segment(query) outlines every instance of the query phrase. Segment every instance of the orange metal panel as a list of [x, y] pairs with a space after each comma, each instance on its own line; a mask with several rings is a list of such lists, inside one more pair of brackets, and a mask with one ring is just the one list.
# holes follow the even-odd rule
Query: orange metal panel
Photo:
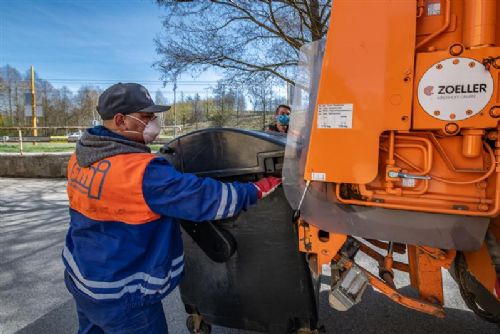
[[298, 225], [299, 251], [306, 253], [315, 254], [317, 255], [316, 268], [315, 267], [316, 273], [321, 273], [321, 267], [325, 264], [330, 264], [331, 260], [335, 257], [347, 239], [347, 235], [341, 234], [329, 233], [321, 230], [315, 226], [310, 224], [299, 218]]
[[[379, 135], [386, 130], [409, 130], [411, 121], [412, 85], [415, 42], [416, 16], [416, 3], [412, 1], [381, 1], [337, 0], [333, 2], [331, 25], [328, 35], [308, 153], [304, 179], [334, 182], [369, 183], [377, 176], [379, 151]], [[328, 105], [342, 105], [345, 111], [352, 105], [352, 128], [343, 128], [332, 120], [318, 124], [318, 106], [323, 106], [322, 110], [328, 109]]]
[[494, 0], [497, 2], [496, 7], [496, 21], [497, 19], [495, 38], [495, 44], [496, 46], [500, 46], [500, 24], [498, 24], [500, 20], [500, 5], [499, 0]]
[[407, 245], [408, 253], [408, 263], [409, 269], [410, 283], [413, 288], [418, 288], [418, 276], [417, 255], [416, 246], [412, 245]]
[[439, 249], [428, 247], [420, 247], [408, 246], [409, 261], [411, 284], [419, 290], [420, 297], [428, 301], [442, 305], [444, 301], [442, 282], [442, 277], [441, 268], [449, 268], [456, 255], [456, 251], [450, 251], [446, 252]]
[[494, 45], [496, 37], [496, 12], [497, 0], [466, 0], [464, 10], [465, 15], [464, 26], [464, 45], [469, 47], [474, 47], [490, 45]]
[[446, 50], [450, 44], [459, 43], [462, 41], [462, 32], [463, 0], [426, 0], [424, 12], [422, 16], [417, 19], [417, 51], [425, 51]]

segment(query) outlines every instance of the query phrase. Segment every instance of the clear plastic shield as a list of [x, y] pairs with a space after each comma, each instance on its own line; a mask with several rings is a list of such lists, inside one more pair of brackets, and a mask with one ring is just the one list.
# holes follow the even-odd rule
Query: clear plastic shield
[[[482, 244], [489, 222], [488, 218], [471, 217], [417, 212], [341, 204], [335, 198], [335, 184], [312, 181], [299, 210], [304, 220], [326, 231], [368, 238], [406, 243], [416, 245], [423, 245], [447, 249], [472, 250], [478, 249]], [[304, 169], [308, 147], [324, 52], [325, 39], [305, 45], [301, 50], [293, 98], [291, 119], [288, 134], [283, 171], [285, 195], [293, 208], [297, 209], [305, 188]], [[333, 145], [348, 145], [348, 143], [329, 143]], [[342, 157], [332, 157], [332, 165], [336, 158]]]

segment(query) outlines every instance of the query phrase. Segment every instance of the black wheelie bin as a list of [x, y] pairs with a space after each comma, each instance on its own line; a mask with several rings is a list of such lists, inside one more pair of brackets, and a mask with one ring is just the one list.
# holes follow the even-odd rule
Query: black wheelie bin
[[[279, 188], [267, 198], [239, 215], [229, 219], [202, 223], [182, 222], [185, 253], [185, 274], [180, 287], [181, 297], [188, 314], [187, 327], [193, 333], [209, 333], [212, 325], [271, 333], [293, 333], [300, 329], [314, 329], [317, 322], [317, 299], [313, 282], [304, 256], [298, 250], [297, 232], [292, 220], [293, 213], [285, 198], [283, 191]], [[225, 181], [254, 181], [266, 175], [281, 176], [286, 137], [276, 134], [224, 128], [197, 131], [177, 138], [164, 146], [160, 151], [178, 170]]]

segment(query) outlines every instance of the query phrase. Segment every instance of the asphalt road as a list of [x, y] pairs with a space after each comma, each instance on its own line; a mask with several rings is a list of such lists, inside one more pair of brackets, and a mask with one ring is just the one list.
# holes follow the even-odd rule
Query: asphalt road
[[[0, 178], [0, 334], [21, 333], [25, 334], [44, 333], [56, 334], [63, 333], [77, 333], [77, 325], [75, 308], [70, 295], [65, 288], [63, 280], [63, 268], [60, 256], [68, 223], [67, 205], [64, 180], [30, 179], [16, 179]], [[479, 333], [483, 334], [500, 332], [497, 326], [482, 321], [466, 308], [461, 299], [456, 285], [446, 271], [444, 274], [446, 319], [439, 319], [407, 309], [391, 302], [384, 296], [369, 288], [363, 297], [363, 301], [347, 312], [335, 312], [328, 305], [327, 285], [323, 285], [320, 297], [320, 323], [324, 325], [327, 333]], [[166, 314], [171, 334], [187, 333], [185, 326], [185, 315], [178, 290], [164, 300]], [[396, 283], [405, 293], [412, 294], [408, 280], [403, 277], [396, 276]], [[212, 333], [217, 334], [252, 333], [245, 331], [214, 327]], [[375, 269], [374, 263], [365, 257], [358, 257], [357, 261], [370, 269]], [[327, 270], [323, 281], [328, 282]]]

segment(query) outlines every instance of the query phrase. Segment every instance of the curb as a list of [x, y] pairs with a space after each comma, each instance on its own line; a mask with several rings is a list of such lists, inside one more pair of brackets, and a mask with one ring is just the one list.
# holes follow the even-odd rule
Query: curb
[[65, 178], [67, 175], [67, 167], [69, 159], [72, 153], [67, 152], [65, 153], [23, 153], [23, 155], [16, 153], [0, 153], [0, 177], [11, 177], [34, 178]]

